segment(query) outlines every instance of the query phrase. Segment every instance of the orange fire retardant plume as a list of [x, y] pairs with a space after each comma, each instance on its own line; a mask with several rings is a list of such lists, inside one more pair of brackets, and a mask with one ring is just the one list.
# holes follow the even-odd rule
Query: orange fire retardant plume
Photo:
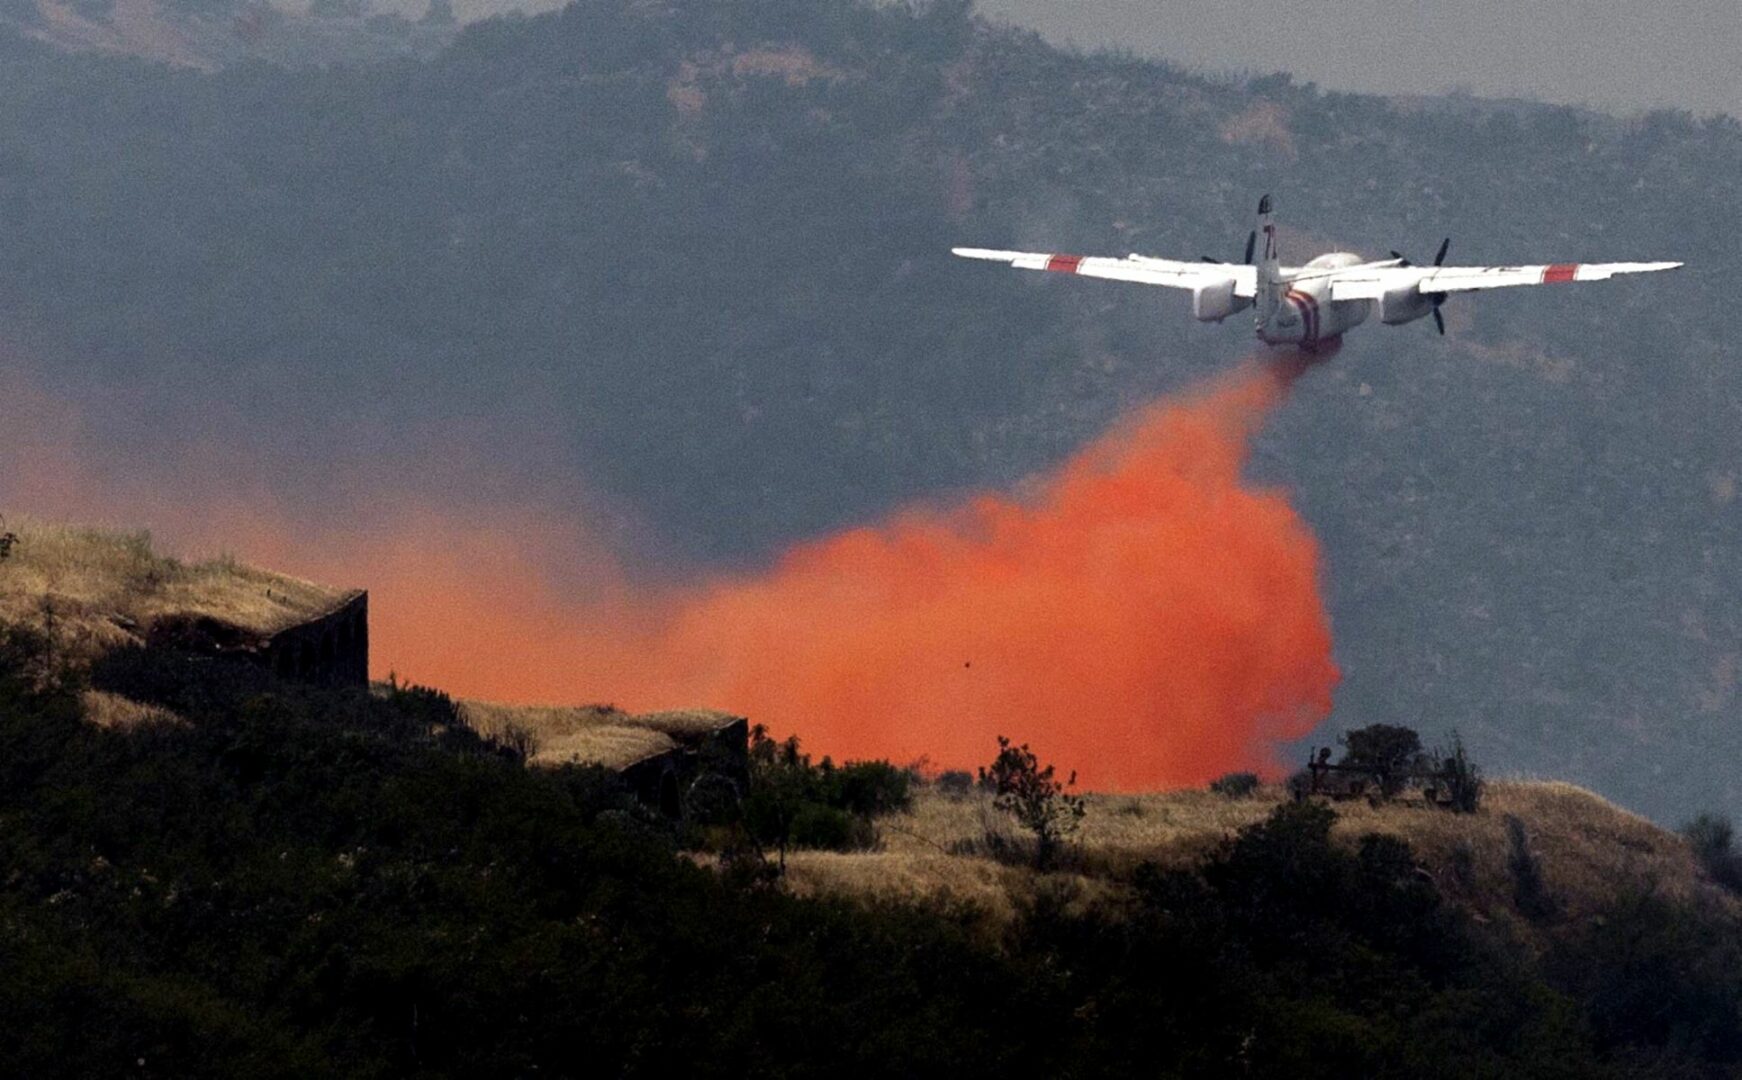
[[78, 465], [67, 422], [43, 423], [47, 400], [9, 393], [0, 408], [16, 435], [35, 427], [34, 469], [18, 469], [0, 483], [7, 510], [150, 525], [179, 543], [227, 550], [276, 569], [370, 589], [374, 677], [390, 672], [461, 695], [530, 702], [614, 702], [623, 707], [710, 706], [742, 713], [837, 759], [879, 757], [959, 768], [990, 760], [998, 733], [1026, 743], [1092, 788], [1131, 789], [1198, 783], [1231, 769], [1277, 770], [1276, 743], [1305, 735], [1328, 714], [1338, 676], [1318, 580], [1318, 544], [1281, 491], [1247, 485], [1240, 475], [1256, 430], [1299, 370], [1252, 362], [1198, 390], [1148, 406], [1018, 495], [986, 494], [946, 507], [914, 507], [879, 523], [798, 545], [764, 571], [648, 590], [631, 588], [602, 545], [548, 509], [449, 506], [394, 498], [387, 476], [358, 478], [373, 494], [350, 512], [315, 521], [273, 504], [270, 483], [237, 481], [239, 454], [197, 452], [179, 465], [177, 483], [97, 477]]

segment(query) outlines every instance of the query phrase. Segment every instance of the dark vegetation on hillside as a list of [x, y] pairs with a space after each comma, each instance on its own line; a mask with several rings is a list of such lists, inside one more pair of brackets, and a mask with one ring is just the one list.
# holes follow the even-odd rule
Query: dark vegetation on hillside
[[1007, 929], [952, 907], [793, 899], [755, 875], [709, 872], [680, 857], [673, 828], [629, 802], [609, 775], [589, 769], [525, 770], [512, 752], [471, 736], [439, 693], [401, 689], [382, 697], [285, 685], [253, 669], [167, 654], [121, 653], [98, 667], [95, 682], [177, 710], [184, 722], [115, 733], [81, 722], [76, 687], [56, 682], [32, 633], [0, 633], [0, 1057], [12, 1075], [953, 1075], [1702, 1075], [1742, 1065], [1742, 944], [1718, 914], [1641, 895], [1587, 927], [1569, 928], [1541, 961], [1465, 918], [1417, 868], [1407, 844], [1373, 835], [1353, 849], [1330, 842], [1331, 810], [1309, 803], [1287, 805], [1188, 872], [1142, 866], [1129, 878], [1129, 901], [1086, 906], [1048, 890]]
[[449, 440], [482, 439], [498, 472], [479, 492], [560, 500], [604, 486], [682, 553], [742, 561], [917, 495], [1013, 480], [1078, 446], [1124, 406], [1229, 364], [1248, 347], [1243, 327], [1197, 328], [1179, 296], [1097, 282], [1046, 280], [950, 261], [951, 242], [1233, 257], [1261, 191], [1280, 198], [1294, 256], [1328, 245], [1423, 255], [1450, 232], [1455, 260], [1682, 258], [1690, 269], [1661, 279], [1453, 301], [1451, 337], [1369, 326], [1275, 418], [1256, 469], [1288, 483], [1325, 546], [1347, 717], [1459, 728], [1495, 768], [1567, 776], [1668, 821], [1710, 806], [1742, 814], [1729, 754], [1742, 627], [1729, 584], [1742, 578], [1733, 528], [1742, 380], [1726, 319], [1731, 218], [1742, 199], [1742, 126], [1665, 112], [1625, 121], [1562, 108], [1457, 100], [1405, 103], [1317, 91], [1280, 77], [1220, 82], [1120, 56], [1076, 56], [973, 22], [963, 3], [859, 4], [843, 0], [582, 0], [554, 16], [473, 25], [436, 59], [298, 72], [247, 64], [210, 76], [52, 50], [0, 35], [0, 326], [79, 400], [129, 403], [109, 424], [130, 471], [192, 429], [246, 441], [276, 491], [327, 512], [359, 459], [409, 446], [419, 462], [466, 458]]

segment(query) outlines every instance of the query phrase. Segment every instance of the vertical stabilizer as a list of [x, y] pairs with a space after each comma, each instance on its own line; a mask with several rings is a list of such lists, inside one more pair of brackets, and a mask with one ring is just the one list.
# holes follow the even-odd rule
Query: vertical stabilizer
[[1282, 300], [1284, 285], [1281, 279], [1280, 260], [1272, 211], [1272, 197], [1267, 193], [1259, 202], [1257, 228], [1262, 247], [1256, 266], [1257, 274], [1255, 306], [1255, 318], [1260, 328], [1268, 322]]

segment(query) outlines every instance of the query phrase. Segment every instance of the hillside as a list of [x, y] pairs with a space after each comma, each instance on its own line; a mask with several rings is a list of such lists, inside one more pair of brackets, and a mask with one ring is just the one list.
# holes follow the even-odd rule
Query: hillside
[[[1540, 859], [1542, 879], [1562, 907], [1555, 934], [1588, 924], [1630, 894], [1646, 891], [1677, 903], [1712, 904], [1742, 920], [1742, 903], [1708, 880], [1683, 839], [1580, 788], [1562, 782], [1513, 780], [1490, 783], [1480, 813], [1464, 816], [1425, 808], [1416, 800], [1371, 807], [1364, 799], [1336, 803], [1335, 838], [1351, 847], [1368, 834], [1393, 835], [1407, 842], [1440, 891], [1484, 923], [1498, 923], [1525, 940], [1546, 940], [1518, 910], [1507, 818], [1518, 818], [1525, 831], [1527, 849]], [[920, 790], [911, 809], [879, 820], [880, 849], [863, 853], [801, 852], [790, 857], [789, 874], [797, 891], [877, 897], [953, 897], [1007, 916], [1033, 895], [1039, 881], [1030, 870], [990, 857], [987, 833], [1016, 842], [1020, 830], [992, 807], [990, 794], [977, 790], [954, 796], [930, 785]], [[1074, 839], [1079, 869], [1054, 876], [1082, 890], [1081, 899], [1108, 896], [1105, 882], [1145, 862], [1191, 867], [1239, 832], [1262, 821], [1288, 799], [1273, 785], [1252, 798], [1232, 799], [1200, 790], [1131, 795], [1088, 794], [1082, 829]]]
[[0, 7], [0, 27], [63, 52], [110, 54], [203, 71], [246, 62], [265, 62], [288, 66], [312, 66], [431, 56], [450, 43], [456, 31], [452, 4], [433, 13], [421, 10], [409, 18], [392, 11], [372, 12], [368, 3], [344, 1], [293, 6], [257, 0], [85, 0], [14, 0]]
[[[1555, 785], [1504, 785], [1476, 820], [1401, 808], [1374, 814], [1188, 794], [1093, 800], [1082, 883], [964, 858], [947, 874], [896, 846], [874, 855], [791, 854], [788, 881], [745, 851], [713, 871], [691, 832], [626, 798], [616, 777], [573, 766], [529, 769], [513, 749], [474, 736], [442, 695], [398, 686], [373, 694], [290, 683], [255, 665], [195, 662], [170, 650], [120, 650], [93, 671], [97, 683], [175, 715], [117, 732], [90, 724], [73, 686], [35, 678], [40, 641], [0, 626], [0, 950], [0, 1055], [22, 1075], [88, 1075], [137, 1069], [180, 1076], [555, 1074], [973, 1076], [1231, 1073], [1308, 1075], [1720, 1075], [1742, 1063], [1742, 973], [1736, 904], [1694, 877], [1676, 841], [1586, 794]], [[1522, 820], [1552, 902], [1518, 911], [1496, 848], [1496, 819], [1509, 810]], [[971, 832], [975, 807], [924, 794], [912, 815], [888, 822], [945, 840]], [[1434, 861], [1434, 844], [1471, 845], [1467, 879]]]
[[[0, 574], [14, 572], [0, 616], [0, 1035], [0, 1059], [23, 1075], [93, 1075], [133, 1069], [179, 1076], [577, 1074], [974, 1076], [1255, 1073], [1302, 1075], [1721, 1075], [1742, 1060], [1742, 902], [1708, 878], [1684, 840], [1569, 784], [1496, 782], [1471, 816], [1419, 805], [1295, 802], [1268, 788], [1240, 800], [1198, 791], [1088, 797], [1083, 830], [1057, 869], [1038, 874], [986, 792], [915, 779], [886, 762], [783, 766], [782, 749], [757, 731], [744, 772], [742, 720], [701, 712], [632, 716], [603, 705], [568, 709], [457, 703], [430, 688], [322, 685], [146, 632], [75, 657], [41, 616], [48, 591], [88, 619], [221, 609], [270, 627], [249, 590], [295, 584], [235, 565], [187, 565], [151, 553], [143, 537], [26, 523]], [[911, 805], [837, 835], [831, 850], [770, 850], [754, 837], [795, 793], [799, 773], [877, 781]], [[631, 776], [656, 738], [652, 751], [735, 726], [734, 768], [746, 783], [650, 794]], [[623, 773], [587, 766], [608, 750]]]
[[[1259, 445], [1257, 478], [1285, 486], [1322, 541], [1342, 681], [1331, 728], [1395, 720], [1435, 734], [1454, 728], [1497, 770], [1565, 777], [1665, 823], [1711, 808], [1742, 814], [1733, 743], [1742, 642], [1735, 493], [1742, 434], [1742, 368], [1723, 320], [1728, 219], [1742, 192], [1742, 126], [1665, 112], [1626, 120], [1561, 107], [1326, 94], [1283, 77], [1210, 80], [1128, 57], [1074, 54], [977, 22], [963, 5], [588, 0], [544, 17], [479, 23], [435, 57], [309, 72], [243, 65], [204, 76], [0, 38], [0, 77], [18, 107], [0, 115], [0, 309], [12, 367], [86, 416], [72, 455], [89, 474], [178, 490], [164, 526], [205, 519], [204, 493], [175, 486], [192, 462], [272, 490], [292, 515], [321, 521], [392, 498], [429, 501], [486, 524], [502, 506], [577, 507], [652, 577], [680, 567], [761, 565], [792, 541], [867, 520], [905, 501], [1012, 484], [1083, 444], [1125, 408], [1229, 366], [1248, 348], [1241, 328], [1191, 325], [1180, 299], [1096, 282], [1021, 279], [948, 260], [949, 243], [1186, 255], [1236, 253], [1256, 194], [1277, 193], [1288, 250], [1429, 251], [1447, 234], [1460, 260], [1684, 258], [1690, 267], [1664, 288], [1614, 285], [1448, 304], [1451, 333], [1367, 327], [1297, 391]], [[51, 478], [28, 490], [34, 502], [79, 501]]]

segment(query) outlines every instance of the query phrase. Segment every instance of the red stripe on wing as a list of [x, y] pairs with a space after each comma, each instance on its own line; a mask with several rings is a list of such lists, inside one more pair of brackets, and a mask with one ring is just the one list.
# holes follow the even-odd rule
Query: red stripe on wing
[[1046, 271], [1066, 273], [1076, 273], [1084, 257], [1079, 255], [1050, 255], [1045, 266]]
[[1556, 264], [1547, 267], [1543, 272], [1542, 283], [1562, 283], [1574, 281], [1579, 264]]

